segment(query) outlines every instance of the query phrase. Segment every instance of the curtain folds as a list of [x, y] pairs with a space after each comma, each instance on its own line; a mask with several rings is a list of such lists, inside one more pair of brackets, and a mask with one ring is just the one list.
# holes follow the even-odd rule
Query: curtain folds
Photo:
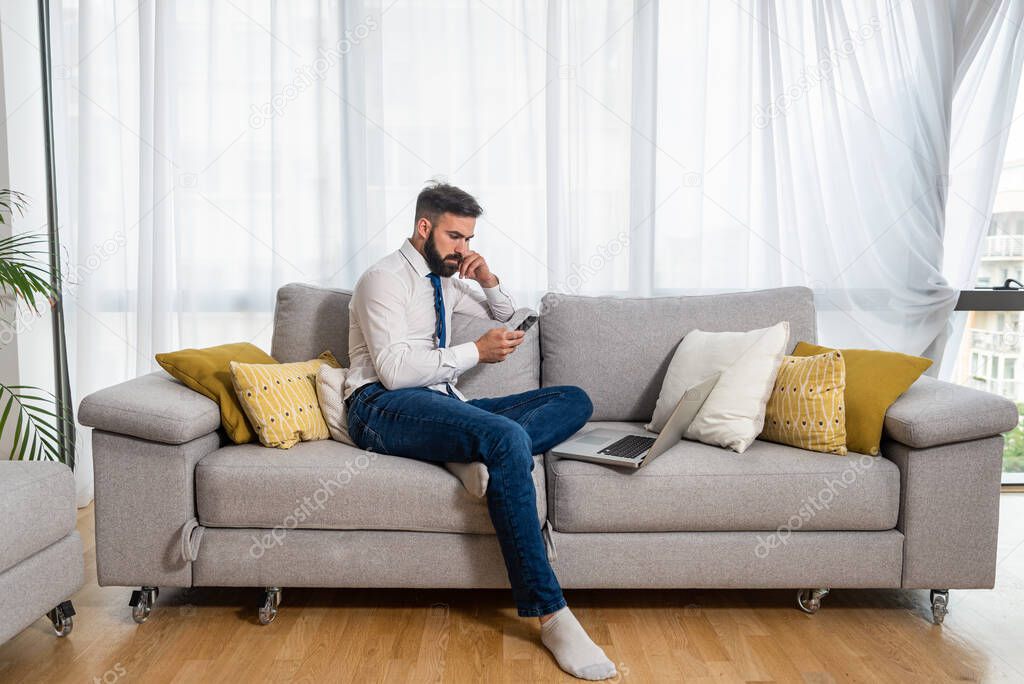
[[502, 0], [420, 3], [407, 0], [289, 1], [252, 0], [104, 1], [52, 0], [59, 106], [66, 112], [59, 161], [68, 188], [62, 209], [67, 256], [78, 266], [66, 297], [76, 401], [91, 391], [154, 369], [154, 352], [246, 339], [268, 348], [275, 290], [291, 280], [350, 288], [367, 265], [394, 249], [411, 231], [414, 198], [426, 180], [442, 176], [476, 194], [485, 208], [474, 243], [521, 304], [537, 307], [544, 291], [645, 296], [803, 285], [814, 288], [823, 344], [889, 349], [939, 358], [959, 340], [952, 311], [958, 289], [971, 282], [987, 225], [1022, 63], [1024, 2], [963, 0], [784, 3], [731, 0]]

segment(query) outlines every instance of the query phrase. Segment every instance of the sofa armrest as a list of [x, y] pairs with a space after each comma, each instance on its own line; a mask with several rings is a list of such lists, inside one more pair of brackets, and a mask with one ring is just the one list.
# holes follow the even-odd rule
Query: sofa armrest
[[1018, 423], [1018, 410], [1013, 402], [997, 395], [922, 376], [888, 408], [884, 422], [884, 431], [887, 437], [904, 445], [920, 449], [995, 436], [1013, 429]]
[[1003, 440], [1001, 435], [920, 449], [885, 439], [881, 448], [883, 456], [897, 464], [901, 475], [901, 499], [897, 528], [904, 536], [903, 588], [922, 589], [990, 588], [994, 585], [996, 564]]
[[79, 407], [78, 421], [92, 428], [95, 493], [95, 526], [97, 579], [100, 586], [188, 586], [192, 585], [191, 562], [182, 555], [182, 536], [196, 515], [194, 491], [194, 465], [225, 442], [218, 404], [186, 386], [160, 370], [85, 396]]
[[95, 528], [97, 579], [100, 586], [192, 586], [191, 561], [183, 555], [183, 538], [191, 521], [196, 517], [194, 473], [197, 462], [222, 446], [223, 432], [212, 432], [183, 444], [164, 444], [131, 436], [94, 429], [92, 434], [95, 492]]
[[90, 394], [81, 401], [78, 413], [79, 423], [106, 432], [136, 437], [150, 441], [175, 445], [185, 443], [216, 431], [221, 426], [221, 417], [217, 403], [182, 384], [163, 371], [157, 371]]
[[941, 589], [966, 588], [990, 588], [994, 585], [1003, 445], [1002, 433], [1013, 429], [1019, 422], [1015, 403], [993, 394], [922, 376], [886, 411], [881, 455], [895, 462], [901, 471], [901, 501], [897, 528], [905, 535], [902, 587]]

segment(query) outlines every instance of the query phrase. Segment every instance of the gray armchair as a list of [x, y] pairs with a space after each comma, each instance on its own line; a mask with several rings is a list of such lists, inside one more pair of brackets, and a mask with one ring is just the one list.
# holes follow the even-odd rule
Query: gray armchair
[[63, 463], [28, 461], [0, 461], [0, 518], [4, 523], [0, 528], [0, 641], [8, 640], [45, 614], [50, 618], [57, 636], [65, 636], [72, 630], [75, 611], [69, 598], [84, 584], [84, 564], [81, 538], [76, 529], [75, 485], [72, 471]]

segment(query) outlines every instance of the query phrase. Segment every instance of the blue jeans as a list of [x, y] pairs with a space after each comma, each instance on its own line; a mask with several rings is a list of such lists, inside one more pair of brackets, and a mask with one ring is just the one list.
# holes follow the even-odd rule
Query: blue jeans
[[548, 558], [536, 506], [536, 492], [531, 473], [534, 466], [533, 454], [542, 454], [574, 434], [586, 423], [594, 410], [590, 399], [582, 389], [574, 386], [553, 386], [504, 397], [476, 399], [464, 402], [451, 395], [426, 388], [387, 390], [378, 381], [364, 388], [348, 408], [348, 427], [351, 438], [361, 449], [432, 462], [484, 462], [488, 469], [487, 505], [503, 555], [519, 616], [543, 616], [567, 605]]

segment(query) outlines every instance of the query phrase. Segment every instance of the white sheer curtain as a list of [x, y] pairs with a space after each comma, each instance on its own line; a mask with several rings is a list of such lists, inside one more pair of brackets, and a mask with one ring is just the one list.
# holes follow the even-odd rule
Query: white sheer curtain
[[[1020, 97], [1019, 89], [1024, 51], [1021, 25], [1024, 21], [1024, 2], [997, 8], [982, 4], [967, 8], [963, 22], [969, 25], [993, 20], [987, 31], [972, 31], [973, 41], [963, 48], [969, 55], [958, 72], [951, 117], [952, 141], [948, 173], [949, 189], [946, 208], [945, 248], [942, 273], [953, 290], [974, 288], [984, 241], [990, 225], [998, 183], [1016, 100]], [[928, 351], [930, 357], [942, 359], [938, 373], [944, 380], [953, 377], [968, 312], [956, 312]]]
[[[478, 195], [486, 211], [477, 228], [476, 246], [522, 304], [536, 306], [544, 291], [639, 296], [804, 285], [815, 289], [823, 342], [939, 355], [958, 288], [974, 267], [1021, 66], [1022, 4], [1009, 0], [780, 3], [716, 0], [597, 0], [307, 1], [186, 0], [149, 2], [52, 0], [61, 28], [55, 56], [63, 119], [64, 233], [73, 274], [67, 309], [76, 397], [155, 368], [154, 352], [247, 339], [268, 348], [274, 291], [289, 280], [349, 288], [366, 266], [393, 249], [411, 232], [413, 199], [426, 180], [440, 175]], [[948, 180], [980, 218], [952, 203]], [[970, 160], [969, 172], [949, 171], [956, 156]]]
[[[654, 212], [654, 293], [690, 287], [731, 289], [803, 284], [815, 289], [821, 340], [830, 344], [934, 355], [961, 286], [974, 275], [975, 253], [984, 233], [1002, 157], [997, 135], [1006, 132], [1021, 70], [1021, 3], [926, 2], [660, 4], [657, 88], [657, 148], [647, 181], [655, 187], [639, 213]], [[960, 189], [949, 202], [950, 155], [970, 151], [981, 152], [971, 173], [953, 172]], [[633, 187], [643, 193], [647, 184], [634, 175]], [[944, 230], [947, 207], [953, 231]], [[675, 88], [682, 75], [691, 88]]]

